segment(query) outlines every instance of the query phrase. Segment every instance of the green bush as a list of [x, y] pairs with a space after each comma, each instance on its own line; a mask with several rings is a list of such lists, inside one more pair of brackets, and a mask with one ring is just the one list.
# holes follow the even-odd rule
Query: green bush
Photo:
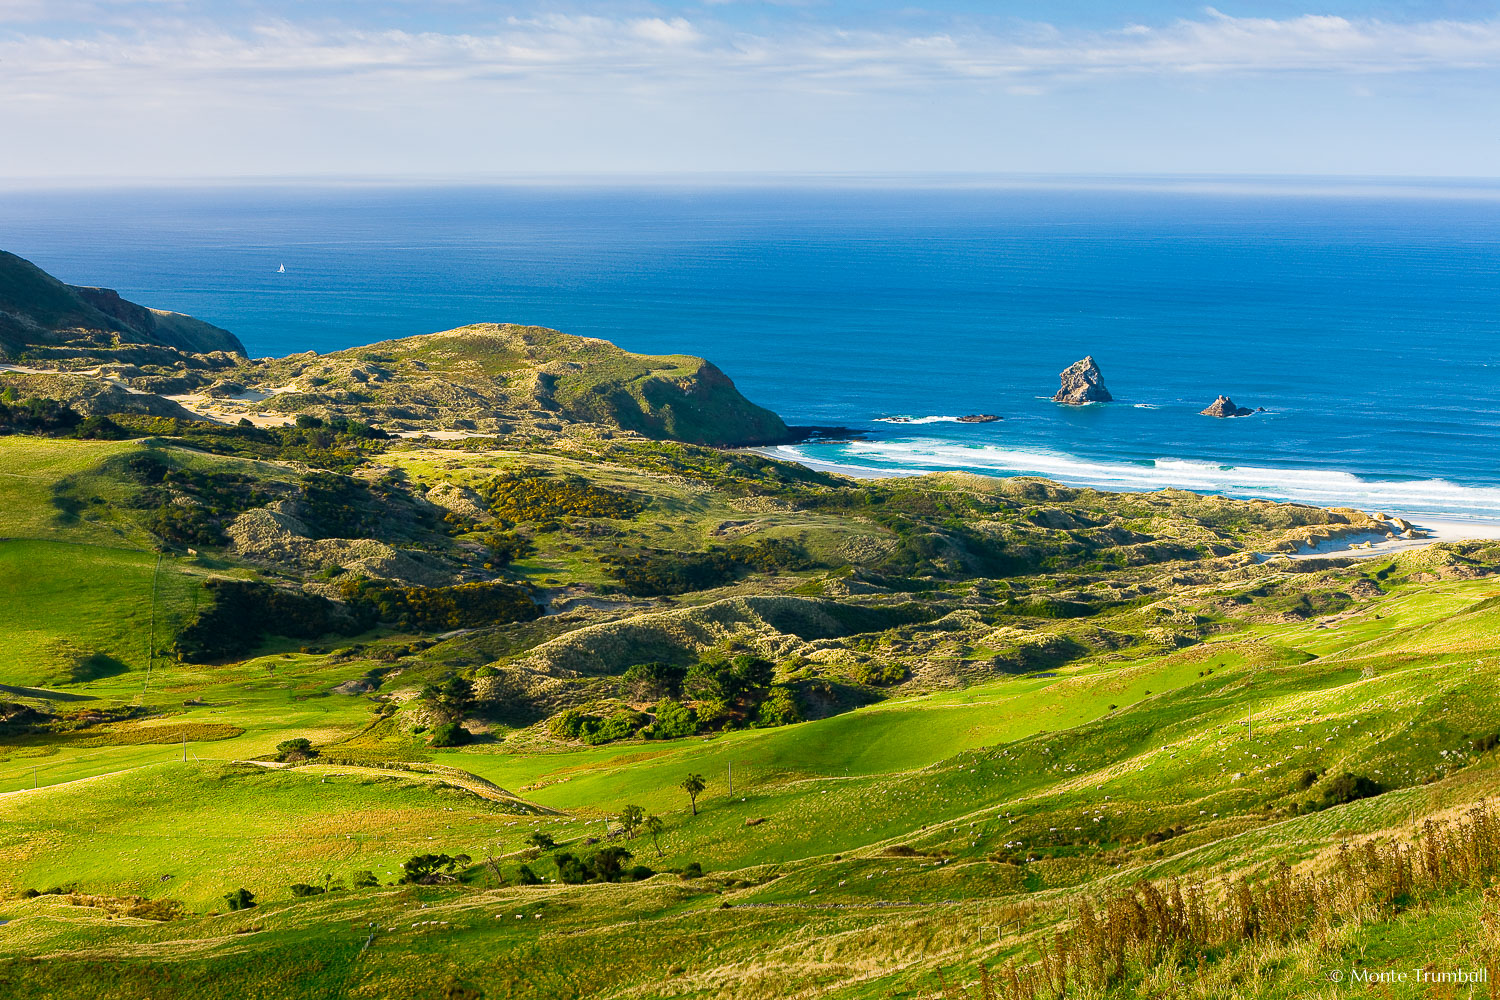
[[757, 724], [762, 727], [775, 727], [803, 721], [801, 714], [790, 689], [783, 686], [771, 687], [767, 698], [761, 703], [758, 714]]
[[855, 679], [858, 683], [876, 686], [886, 686], [899, 683], [907, 678], [909, 672], [905, 666], [895, 662], [887, 663], [868, 662], [859, 664], [855, 671]]
[[[570, 884], [580, 884], [592, 882], [612, 882], [623, 881], [633, 876], [634, 868], [628, 873], [624, 866], [633, 858], [632, 852], [620, 846], [607, 846], [600, 849], [588, 858], [581, 858], [567, 852], [560, 852], [555, 857], [560, 881]], [[647, 877], [654, 873], [647, 869]]]
[[283, 741], [277, 745], [277, 760], [285, 762], [293, 762], [311, 759], [318, 756], [318, 751], [313, 748], [311, 742], [305, 738], [294, 738]]
[[458, 722], [446, 722], [433, 727], [430, 745], [436, 748], [456, 747], [465, 745], [472, 741], [472, 734]]
[[580, 476], [553, 477], [540, 470], [532, 469], [500, 476], [477, 488], [490, 511], [498, 516], [514, 521], [543, 522], [563, 517], [630, 519], [646, 507], [645, 501], [639, 497], [594, 486]]
[[657, 662], [632, 665], [626, 670], [621, 679], [621, 685], [624, 692], [631, 700], [639, 702], [653, 701], [663, 698], [675, 698], [681, 694], [683, 682], [687, 671], [683, 666]]
[[373, 619], [409, 629], [438, 631], [535, 620], [543, 613], [525, 587], [499, 582], [462, 584], [448, 587], [432, 588], [417, 586], [408, 587], [353, 577], [340, 582], [340, 596]]
[[255, 907], [254, 894], [242, 887], [224, 895], [223, 899], [229, 911], [236, 911]]
[[601, 556], [606, 574], [618, 581], [626, 592], [636, 596], [654, 596], [692, 592], [725, 585], [745, 572], [754, 571], [767, 573], [806, 570], [816, 565], [801, 546], [787, 539], [768, 539], [749, 544], [710, 548], [704, 551], [687, 553], [673, 550], [646, 549], [628, 553], [612, 553]]
[[695, 709], [673, 700], [666, 700], [657, 704], [654, 711], [655, 715], [654, 721], [644, 734], [650, 739], [673, 739], [694, 735], [699, 729], [699, 717]]

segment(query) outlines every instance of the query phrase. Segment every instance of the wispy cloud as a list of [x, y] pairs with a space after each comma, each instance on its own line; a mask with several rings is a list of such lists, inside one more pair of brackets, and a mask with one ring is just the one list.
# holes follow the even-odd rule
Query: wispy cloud
[[[622, 81], [723, 86], [831, 86], [862, 89], [905, 87], [936, 81], [997, 80], [1024, 94], [1052, 81], [1127, 74], [1189, 76], [1299, 72], [1368, 74], [1500, 68], [1500, 21], [1432, 21], [1405, 24], [1314, 15], [1282, 19], [1234, 17], [1210, 11], [1201, 19], [1089, 32], [1066, 32], [1042, 24], [1008, 35], [976, 31], [917, 34], [793, 25], [778, 33], [749, 34], [706, 20], [551, 15], [511, 19], [496, 31], [462, 33], [362, 30], [272, 20], [232, 31], [178, 19], [149, 20], [142, 27], [67, 34], [14, 28], [0, 34], [0, 60], [10, 84], [36, 97], [138, 86], [157, 89], [258, 77], [263, 84], [312, 78], [372, 78], [413, 83], [500, 80], [537, 85], [616, 86]], [[26, 3], [8, 0], [0, 10], [25, 8]]]
[[[215, 18], [197, 3], [152, 0], [0, 0], [0, 176], [216, 174], [380, 171], [430, 175], [499, 170], [1044, 170], [1493, 173], [1492, 138], [1500, 114], [1487, 99], [1500, 69], [1500, 19], [1396, 21], [1311, 14], [1286, 18], [1236, 17], [1209, 10], [1195, 18], [1094, 29], [921, 14], [859, 19], [845, 7], [816, 3], [788, 14], [779, 3], [641, 6], [637, 0], [594, 0], [574, 11], [456, 3], [434, 10], [412, 2], [320, 6], [316, 17], [294, 0], [223, 5]], [[287, 17], [263, 15], [277, 2]]]

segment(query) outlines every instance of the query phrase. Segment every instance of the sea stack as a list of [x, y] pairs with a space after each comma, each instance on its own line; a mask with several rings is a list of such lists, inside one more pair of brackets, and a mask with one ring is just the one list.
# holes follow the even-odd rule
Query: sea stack
[[1200, 411], [1201, 414], [1214, 417], [1234, 417], [1250, 415], [1258, 411], [1245, 407], [1236, 406], [1230, 397], [1220, 394], [1212, 404]]
[[1088, 356], [1068, 367], [1060, 373], [1061, 385], [1059, 391], [1053, 396], [1053, 401], [1064, 404], [1079, 405], [1094, 402], [1107, 402], [1112, 400], [1111, 394], [1103, 384], [1100, 369], [1092, 356]]

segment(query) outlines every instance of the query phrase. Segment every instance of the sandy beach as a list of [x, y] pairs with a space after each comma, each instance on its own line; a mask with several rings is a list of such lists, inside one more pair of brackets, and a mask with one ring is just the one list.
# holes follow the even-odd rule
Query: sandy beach
[[[1287, 557], [1298, 560], [1321, 558], [1373, 558], [1437, 543], [1500, 538], [1500, 520], [1461, 517], [1449, 514], [1437, 515], [1398, 509], [1367, 510], [1371, 514], [1382, 513], [1409, 521], [1423, 537], [1409, 539], [1374, 533], [1348, 536], [1311, 546]], [[797, 463], [809, 468], [862, 480], [889, 478], [906, 478], [927, 474], [921, 470], [896, 470], [806, 459], [789, 447], [773, 446], [745, 449], [770, 458]], [[1357, 506], [1331, 502], [1328, 506]], [[1286, 554], [1266, 553], [1267, 558]]]

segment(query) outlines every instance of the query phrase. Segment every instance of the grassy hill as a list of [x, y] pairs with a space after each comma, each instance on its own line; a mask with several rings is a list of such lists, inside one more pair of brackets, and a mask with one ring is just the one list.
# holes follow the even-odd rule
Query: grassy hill
[[[756, 425], [695, 358], [646, 358], [532, 328], [480, 327], [338, 353], [240, 364], [218, 392], [301, 422], [256, 426], [119, 412], [88, 422], [13, 400], [0, 446], [0, 890], [0, 994], [45, 997], [1005, 997], [1330, 997], [1329, 970], [1500, 969], [1500, 828], [1485, 804], [1500, 788], [1500, 545], [1452, 543], [1361, 561], [1285, 558], [1313, 543], [1379, 529], [1366, 513], [1181, 494], [1107, 494], [1039, 481], [949, 475], [863, 483], [689, 442]], [[364, 421], [463, 422], [450, 437], [396, 437]], [[1395, 998], [1470, 995], [1440, 983], [1392, 981], [1376, 993]], [[704, 411], [689, 405], [704, 384], [717, 402]]]
[[122, 343], [160, 346], [187, 353], [204, 354], [221, 351], [244, 356], [244, 347], [230, 332], [181, 314], [147, 308], [123, 299], [113, 290], [64, 284], [23, 258], [0, 250], [0, 359], [17, 357], [33, 348], [73, 347], [108, 347]]

